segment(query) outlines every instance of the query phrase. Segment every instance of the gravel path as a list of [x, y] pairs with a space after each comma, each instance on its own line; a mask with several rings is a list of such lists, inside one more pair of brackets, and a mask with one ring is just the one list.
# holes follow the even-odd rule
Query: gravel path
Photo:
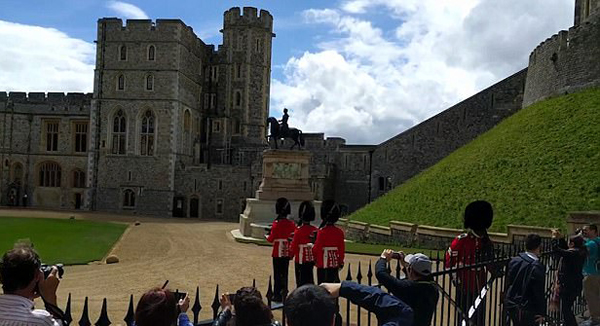
[[[72, 293], [72, 311], [75, 321], [79, 321], [85, 296], [89, 297], [90, 318], [93, 324], [98, 317], [103, 298], [107, 298], [109, 315], [113, 325], [124, 324], [122, 320], [126, 313], [130, 294], [134, 294], [134, 305], [142, 293], [169, 280], [169, 288], [193, 293], [199, 285], [202, 306], [201, 319], [212, 318], [211, 306], [217, 284], [219, 284], [219, 292], [234, 291], [240, 287], [251, 285], [254, 278], [258, 288], [265, 294], [272, 267], [269, 247], [238, 243], [234, 241], [229, 232], [237, 227], [237, 223], [211, 222], [186, 219], [169, 219], [130, 217], [100, 214], [83, 214], [36, 212], [28, 210], [16, 211], [0, 211], [0, 216], [45, 216], [57, 218], [67, 218], [72, 215], [80, 218], [129, 223], [131, 225], [112, 251], [121, 260], [118, 264], [108, 265], [99, 263], [79, 266], [69, 266], [65, 268], [65, 276], [59, 288], [59, 305], [64, 306], [69, 293]], [[353, 265], [353, 274], [359, 261], [365, 266], [377, 257], [354, 255], [348, 255], [347, 262]], [[290, 263], [290, 284], [294, 284], [293, 267]], [[132, 225], [135, 220], [142, 222], [139, 226]], [[346, 269], [340, 275], [345, 277]]]

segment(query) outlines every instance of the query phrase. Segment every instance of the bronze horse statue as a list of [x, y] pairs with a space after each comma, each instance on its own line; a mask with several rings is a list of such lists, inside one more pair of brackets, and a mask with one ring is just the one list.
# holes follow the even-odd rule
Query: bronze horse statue
[[302, 135], [302, 131], [296, 128], [289, 128], [287, 133], [285, 135], [281, 134], [281, 127], [278, 121], [275, 117], [269, 117], [267, 120], [267, 124], [270, 124], [270, 135], [267, 136], [268, 141], [270, 139], [274, 140], [276, 150], [278, 147], [277, 143], [279, 139], [283, 139], [288, 138], [294, 141], [294, 143], [291, 147], [290, 150], [297, 146], [300, 150], [304, 145], [304, 139]]

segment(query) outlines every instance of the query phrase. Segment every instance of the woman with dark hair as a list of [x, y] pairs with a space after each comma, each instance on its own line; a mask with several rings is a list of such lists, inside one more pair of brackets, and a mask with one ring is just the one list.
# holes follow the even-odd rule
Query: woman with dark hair
[[314, 276], [313, 272], [314, 264], [314, 257], [312, 252], [311, 235], [318, 230], [316, 227], [311, 225], [310, 222], [315, 220], [315, 210], [311, 201], [305, 201], [300, 204], [298, 217], [299, 216], [301, 223], [294, 232], [294, 235], [291, 247], [292, 256], [295, 257], [295, 267], [296, 285], [299, 287], [305, 284], [314, 284]]
[[553, 230], [552, 235], [552, 241], [554, 254], [560, 258], [559, 268], [550, 307], [556, 310], [560, 304], [561, 313], [564, 319], [565, 326], [576, 326], [577, 324], [572, 308], [577, 297], [581, 294], [583, 277], [582, 270], [587, 255], [587, 251], [584, 242], [584, 238], [580, 235], [571, 235], [567, 243], [558, 230]]
[[183, 326], [193, 326], [186, 313], [189, 307], [190, 300], [188, 296], [177, 302], [173, 293], [168, 290], [159, 288], [154, 288], [145, 293], [140, 299], [135, 310], [135, 326], [172, 326], [176, 325]]
[[232, 304], [229, 293], [222, 294], [220, 301], [222, 310], [213, 323], [213, 326], [225, 326], [233, 319], [231, 325], [240, 326], [257, 326], [278, 325], [273, 320], [273, 315], [270, 308], [263, 302], [261, 293], [255, 287], [242, 287], [236, 292]]
[[291, 254], [290, 251], [290, 239], [295, 229], [295, 224], [286, 217], [291, 214], [291, 207], [289, 201], [282, 197], [276, 200], [276, 212], [277, 216], [267, 237], [267, 241], [273, 243], [272, 255], [273, 263], [274, 293], [272, 301], [282, 302], [282, 290], [288, 291], [288, 278], [289, 262]]
[[325, 283], [339, 283], [339, 269], [343, 268], [345, 253], [344, 234], [343, 230], [335, 226], [335, 224], [341, 216], [341, 211], [338, 205], [332, 200], [327, 200], [322, 203], [321, 210], [321, 216], [324, 226], [318, 230], [316, 240], [313, 249], [313, 253], [315, 260], [315, 264], [317, 267], [317, 274], [318, 284]]

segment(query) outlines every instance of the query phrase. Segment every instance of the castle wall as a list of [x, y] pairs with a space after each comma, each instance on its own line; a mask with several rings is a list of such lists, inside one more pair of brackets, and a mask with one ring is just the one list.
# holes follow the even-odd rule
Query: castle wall
[[538, 46], [530, 55], [528, 72], [523, 103], [524, 107], [547, 98], [579, 90], [587, 87], [600, 86], [600, 66], [597, 61], [600, 56], [600, 10], [597, 10], [595, 15], [588, 17], [580, 25], [572, 27], [567, 31], [562, 31], [549, 38]]
[[379, 145], [373, 154], [372, 160], [371, 189], [371, 200], [378, 197], [436, 163], [457, 149], [467, 144], [481, 134], [491, 129], [502, 120], [518, 111], [521, 107], [524, 86], [527, 70], [525, 69], [457, 104], [437, 115]]

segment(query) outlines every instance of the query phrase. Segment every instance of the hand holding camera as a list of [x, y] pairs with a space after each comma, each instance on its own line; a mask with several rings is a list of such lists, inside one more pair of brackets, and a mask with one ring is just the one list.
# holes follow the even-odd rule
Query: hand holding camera
[[235, 294], [232, 295], [228, 293], [225, 293], [221, 295], [220, 302], [221, 307], [223, 311], [227, 310], [227, 309], [231, 310], [232, 308], [232, 303], [235, 297]]
[[60, 275], [58, 266], [51, 266], [46, 275], [46, 270], [42, 269], [41, 272], [43, 276], [38, 281], [38, 294], [41, 295], [44, 300], [49, 303], [56, 306], [57, 304], [57, 297], [56, 292], [60, 282], [59, 277]]
[[185, 295], [182, 299], [181, 297], [178, 301], [178, 306], [181, 313], [186, 313], [189, 308], [190, 302], [190, 298], [188, 294], [186, 292]]

